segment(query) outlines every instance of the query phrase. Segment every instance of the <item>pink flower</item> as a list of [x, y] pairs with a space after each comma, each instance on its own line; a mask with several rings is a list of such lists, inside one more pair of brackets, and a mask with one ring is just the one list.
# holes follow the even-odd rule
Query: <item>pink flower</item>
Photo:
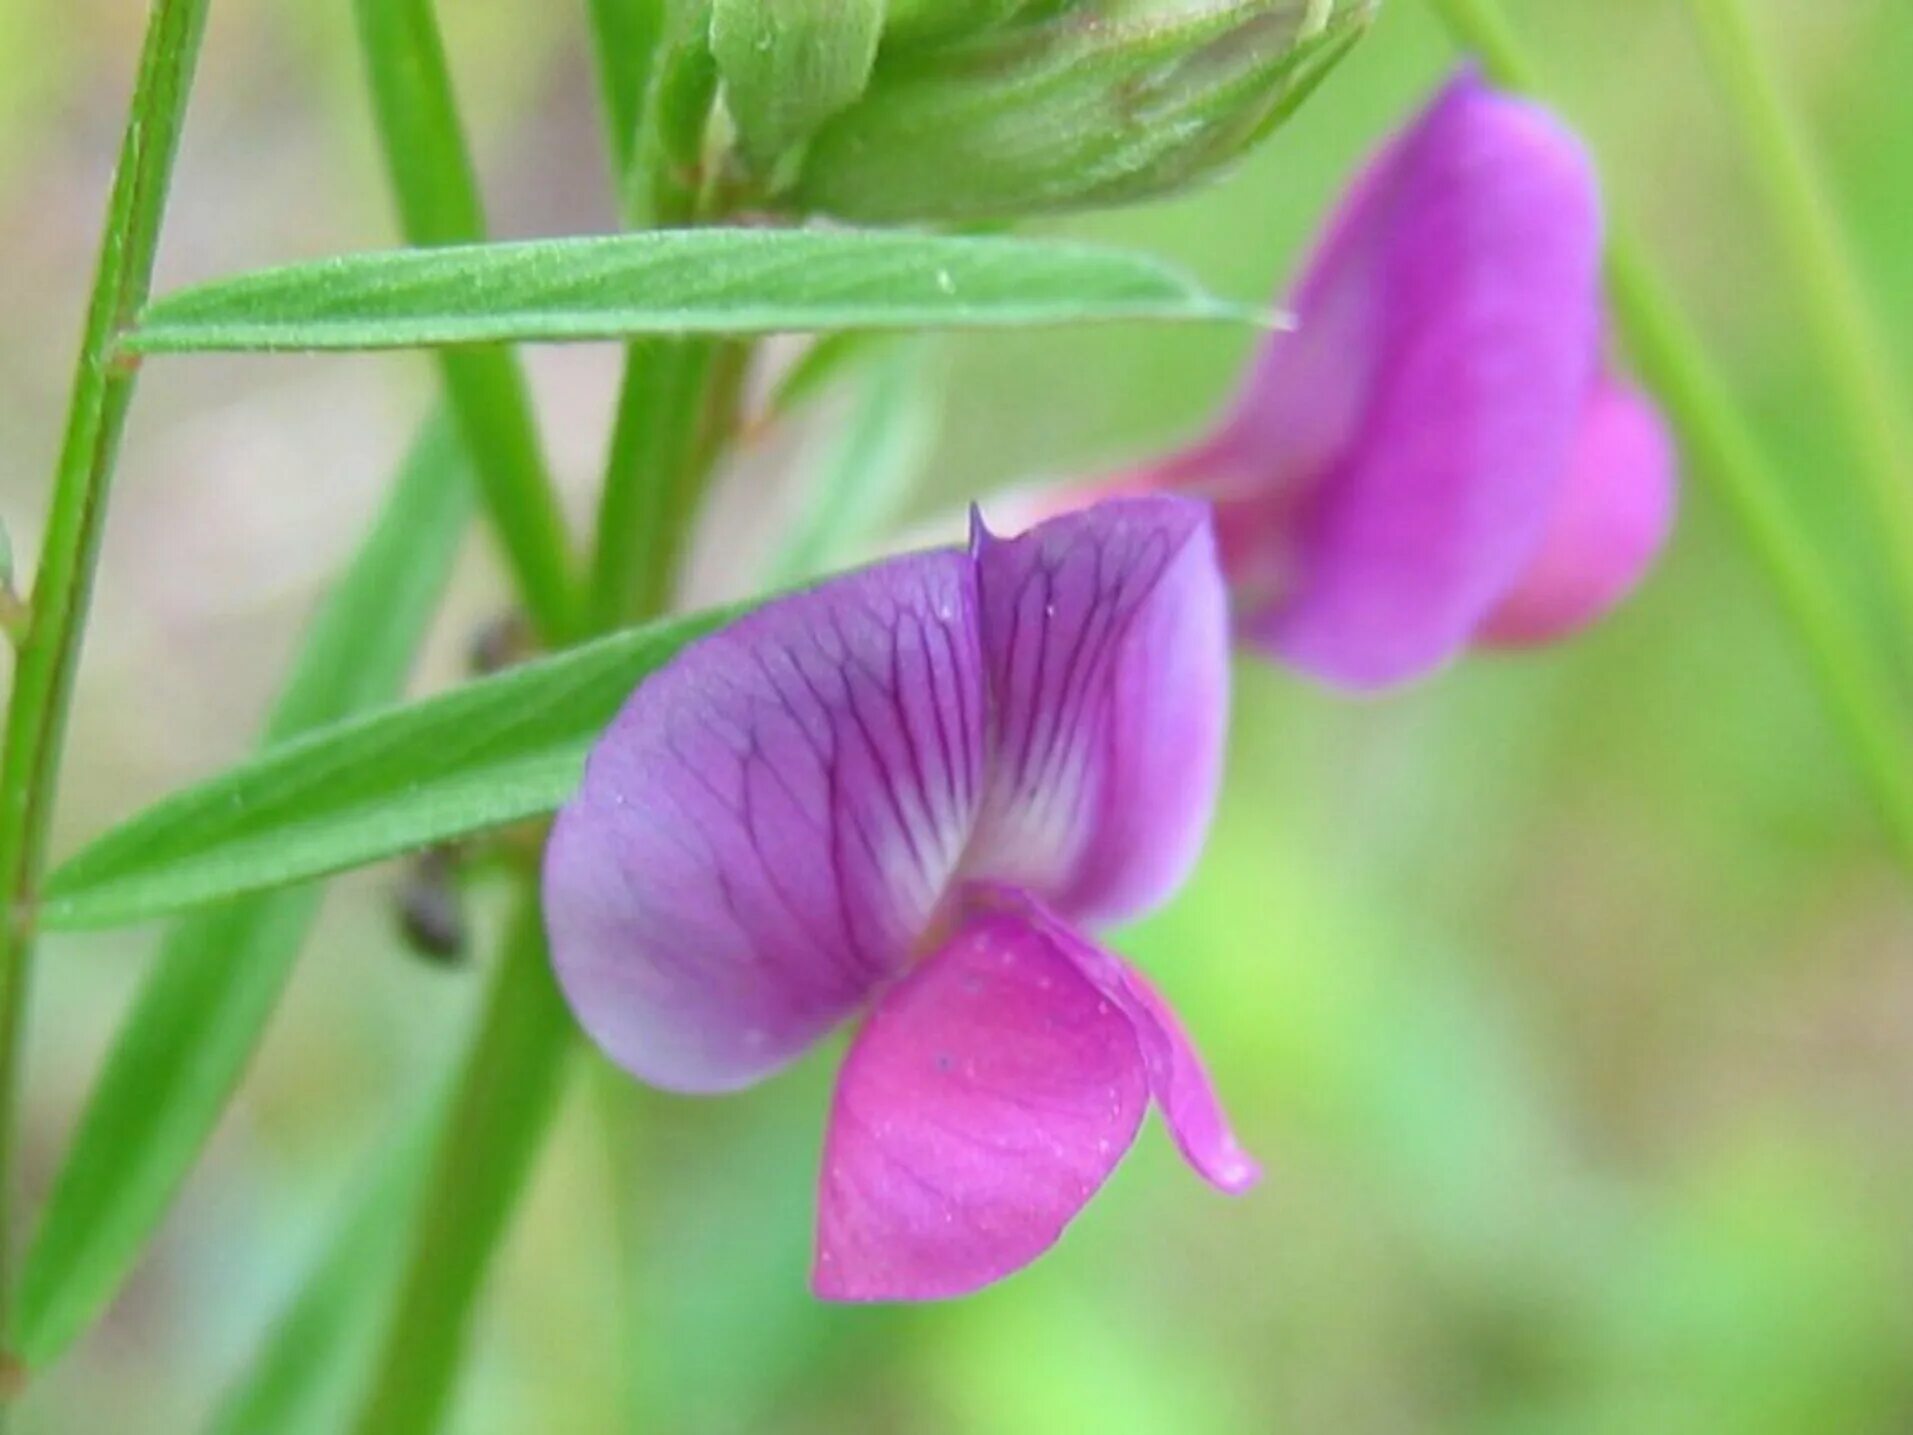
[[1601, 365], [1600, 222], [1595, 174], [1578, 140], [1540, 106], [1498, 94], [1465, 72], [1368, 165], [1328, 227], [1292, 297], [1296, 327], [1267, 341], [1234, 408], [1209, 438], [1124, 478], [1121, 489], [1175, 487], [1214, 498], [1218, 535], [1243, 637], [1274, 656], [1336, 685], [1367, 689], [1420, 677], [1476, 643], [1525, 643], [1560, 637], [1599, 617], [1636, 585], [1665, 540], [1673, 513], [1673, 453], [1659, 416], [1647, 399]]
[[1219, 776], [1227, 705], [1226, 602], [1205, 507], [1182, 498], [1108, 501], [1002, 542], [976, 525], [970, 547], [906, 555], [771, 603], [692, 647], [638, 689], [593, 751], [581, 791], [558, 817], [545, 860], [544, 897], [555, 972], [581, 1024], [611, 1057], [652, 1085], [690, 1092], [722, 1092], [762, 1080], [856, 1013], [868, 1012], [840, 1070], [825, 1143], [813, 1287], [834, 1300], [930, 1299], [967, 1293], [1020, 1268], [1048, 1248], [1123, 1157], [1153, 1097], [1190, 1164], [1221, 1189], [1238, 1192], [1256, 1180], [1177, 1021], [1143, 978], [1084, 934], [1158, 905], [1180, 884], [1205, 835]]

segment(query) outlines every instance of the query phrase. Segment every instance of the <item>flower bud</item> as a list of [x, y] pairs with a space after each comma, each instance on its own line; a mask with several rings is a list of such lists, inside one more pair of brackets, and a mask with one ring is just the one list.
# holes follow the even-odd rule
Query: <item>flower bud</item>
[[886, 15], [884, 35], [886, 43], [904, 45], [946, 41], [981, 31], [1032, 10], [1052, 11], [1065, 7], [1067, 0], [991, 0], [890, 0]]
[[1365, 28], [1374, 0], [1207, 0], [1115, 19], [1096, 4], [988, 31], [940, 48], [886, 54], [867, 92], [818, 130], [791, 187], [796, 206], [861, 221], [982, 219], [1128, 202], [1180, 189], [1233, 159], [1287, 115]]
[[763, 168], [790, 148], [808, 137], [818, 125], [859, 98], [867, 86], [884, 26], [885, 0], [714, 0], [709, 42], [725, 87], [726, 102], [747, 158]]

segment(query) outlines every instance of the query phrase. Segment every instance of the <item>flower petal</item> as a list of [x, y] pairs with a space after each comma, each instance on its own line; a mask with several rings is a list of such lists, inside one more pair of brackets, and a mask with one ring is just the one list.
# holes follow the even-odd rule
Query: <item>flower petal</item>
[[1120, 1161], [1140, 1126], [1150, 1090], [1135, 1030], [1123, 1012], [1088, 980], [1059, 942], [1013, 913], [980, 912], [967, 919], [949, 942], [890, 989], [850, 1048], [838, 1080], [824, 1149], [813, 1287], [822, 1298], [859, 1301], [936, 1299], [966, 1294], [1016, 1271], [1047, 1250]]
[[1246, 632], [1285, 660], [1328, 681], [1363, 689], [1398, 682], [1434, 668], [1463, 647], [1536, 550], [1563, 476], [1597, 351], [1599, 215], [1595, 177], [1580, 143], [1540, 107], [1490, 92], [1471, 73], [1452, 82], [1420, 120], [1378, 157], [1330, 228], [1295, 295], [1298, 330], [1272, 337], [1234, 415], [1218, 437], [1162, 466], [1168, 480], [1200, 480], [1220, 498], [1217, 527]]
[[969, 899], [973, 905], [1016, 913], [1063, 951], [1096, 989], [1128, 1017], [1136, 1033], [1154, 1096], [1179, 1148], [1191, 1167], [1218, 1189], [1237, 1195], [1253, 1187], [1262, 1175], [1258, 1164], [1239, 1145], [1200, 1057], [1175, 1012], [1139, 971], [1079, 934], [1020, 891], [1002, 887], [971, 888]]
[[856, 1008], [906, 961], [954, 872], [982, 792], [985, 706], [971, 561], [953, 551], [904, 557], [769, 604], [690, 648], [640, 687], [593, 751], [580, 794], [559, 814], [545, 859], [544, 896], [555, 971], [581, 1023], [615, 1060], [648, 1082], [677, 1090], [720, 1090], [747, 1084], [784, 1063]]
[[1605, 377], [1596, 384], [1587, 404], [1575, 450], [1544, 541], [1514, 590], [1502, 599], [1477, 635], [1477, 641], [1498, 645], [1526, 645], [1557, 639], [1598, 619], [1636, 586], [1669, 535], [1675, 509], [1674, 446], [1657, 409], [1643, 393], [1617, 380]]
[[1199, 853], [1219, 782], [1228, 701], [1227, 612], [1206, 506], [1179, 497], [1116, 499], [1051, 520], [1007, 541], [976, 528], [981, 637], [992, 700], [991, 776], [980, 823], [963, 867], [966, 878], [1010, 882], [1029, 889], [1073, 922], [1095, 924], [1137, 915], [1178, 886]]

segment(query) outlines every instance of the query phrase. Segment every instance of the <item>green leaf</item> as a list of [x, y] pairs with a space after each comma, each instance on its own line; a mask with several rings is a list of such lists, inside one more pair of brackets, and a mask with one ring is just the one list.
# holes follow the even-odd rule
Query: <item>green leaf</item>
[[103, 837], [59, 867], [46, 884], [43, 916], [50, 925], [76, 927], [128, 922], [321, 875], [555, 810], [577, 787], [586, 750], [638, 683], [690, 641], [735, 616], [730, 610], [702, 612], [638, 628], [475, 682], [427, 700], [342, 723], [289, 742], [200, 785], [171, 796]]
[[611, 339], [646, 334], [752, 335], [805, 330], [1020, 326], [1118, 320], [1257, 320], [1261, 312], [1214, 298], [1189, 277], [1146, 256], [1076, 244], [890, 233], [708, 229], [359, 254], [250, 274], [174, 293], [149, 305], [126, 344], [147, 353], [225, 350], [367, 349], [507, 341]]
[[[112, 1297], [197, 1157], [277, 1004], [319, 901], [316, 887], [253, 895], [182, 921], [170, 931], [85, 1109], [27, 1255], [16, 1313], [16, 1349], [31, 1366], [58, 1356]], [[439, 421], [426, 431], [371, 536], [317, 617], [267, 731], [276, 740], [392, 699], [400, 688], [440, 596], [471, 511], [470, 480], [448, 425]]]

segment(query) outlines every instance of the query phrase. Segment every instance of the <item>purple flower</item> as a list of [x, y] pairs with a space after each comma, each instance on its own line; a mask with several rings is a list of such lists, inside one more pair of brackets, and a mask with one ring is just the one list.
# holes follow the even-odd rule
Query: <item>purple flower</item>
[[1178, 887], [1201, 845], [1217, 786], [1226, 713], [1226, 603], [1205, 506], [1174, 496], [1113, 500], [1000, 541], [975, 523], [970, 547], [907, 555], [771, 603], [690, 648], [640, 687], [593, 751], [580, 794], [559, 814], [545, 860], [544, 902], [556, 973], [581, 1024], [614, 1059], [650, 1084], [691, 1093], [738, 1089], [774, 1072], [855, 1013], [869, 1009], [840, 1070], [825, 1142], [813, 1285], [822, 1297], [852, 1300], [930, 1299], [967, 1293], [1021, 1268], [1053, 1243], [1130, 1146], [1153, 1096], [1190, 1164], [1222, 1190], [1244, 1190], [1259, 1173], [1235, 1143], [1197, 1057], [1170, 1011], [1139, 975], [1083, 934], [1154, 907]]
[[1243, 635], [1272, 655], [1330, 682], [1359, 689], [1386, 686], [1427, 673], [1475, 643], [1529, 642], [1560, 636], [1596, 618], [1635, 586], [1666, 537], [1673, 511], [1673, 451], [1655, 409], [1602, 368], [1599, 276], [1600, 220], [1595, 176], [1581, 144], [1542, 107], [1495, 93], [1465, 72], [1369, 164], [1332, 220], [1292, 297], [1297, 326], [1268, 340], [1237, 403], [1213, 436], [1118, 483], [1117, 488], [1176, 486], [1215, 497], [1219, 540]]

